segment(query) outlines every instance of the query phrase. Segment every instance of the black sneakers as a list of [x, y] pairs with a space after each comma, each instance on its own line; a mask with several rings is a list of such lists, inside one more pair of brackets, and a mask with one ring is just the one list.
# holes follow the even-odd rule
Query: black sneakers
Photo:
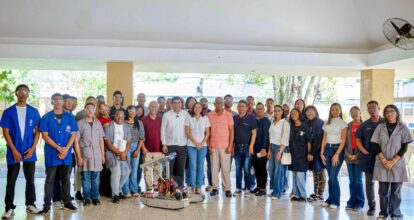
[[218, 195], [218, 190], [217, 189], [213, 189], [210, 193], [211, 196], [215, 196]]
[[113, 196], [112, 199], [112, 203], [119, 203], [120, 201], [118, 196]]
[[64, 208], [68, 210], [75, 211], [77, 210], [77, 206], [76, 208], [72, 203], [68, 203], [64, 205]]
[[83, 205], [85, 206], [89, 206], [91, 204], [91, 200], [84, 200]]
[[231, 191], [226, 191], [225, 193], [226, 197], [232, 197], [232, 195]]
[[38, 213], [36, 214], [44, 215], [48, 214], [50, 210], [50, 208], [45, 208], [45, 207]]
[[375, 210], [376, 212], [375, 208], [371, 208], [371, 206], [367, 212], [367, 215], [370, 216], [374, 216], [375, 214]]
[[82, 201], [83, 200], [84, 200], [82, 195], [80, 191], [77, 191], [75, 195], [76, 200]]
[[93, 205], [100, 205], [101, 203], [99, 199], [93, 199], [92, 201]]

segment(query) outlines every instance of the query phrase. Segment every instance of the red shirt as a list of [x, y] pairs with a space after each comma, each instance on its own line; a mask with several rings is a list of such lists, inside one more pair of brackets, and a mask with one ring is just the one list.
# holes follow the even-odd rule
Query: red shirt
[[98, 119], [102, 126], [106, 125], [104, 124], [108, 124], [113, 120], [111, 118], [107, 118], [102, 117], [98, 118]]
[[161, 127], [162, 119], [158, 116], [154, 119], [150, 118], [150, 115], [144, 116], [141, 120], [143, 124], [145, 132], [145, 145], [146, 149], [150, 152], [161, 152]]
[[355, 134], [357, 130], [360, 126], [359, 124], [353, 124], [351, 130], [352, 128], [352, 149], [353, 151], [356, 147], [356, 138]]

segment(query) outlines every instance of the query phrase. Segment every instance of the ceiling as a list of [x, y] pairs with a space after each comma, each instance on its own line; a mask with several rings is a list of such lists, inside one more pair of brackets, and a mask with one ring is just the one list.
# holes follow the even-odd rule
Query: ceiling
[[387, 18], [400, 17], [414, 24], [414, 0], [314, 0], [310, 1], [298, 0], [285, 1], [281, 0], [211, 0], [207, 1], [191, 0], [135, 0], [113, 1], [85, 0], [62, 1], [48, 0], [41, 1], [27, 0], [2, 0], [0, 4], [0, 65], [10, 67], [49, 68], [104, 69], [107, 60], [133, 61], [137, 71], [224, 72], [266, 72], [270, 73], [289, 72], [293, 74], [305, 70], [312, 72], [355, 74], [361, 69], [385, 65], [398, 70], [398, 61], [404, 61], [404, 68], [414, 73], [413, 53], [393, 48], [388, 44], [382, 33], [382, 25]]

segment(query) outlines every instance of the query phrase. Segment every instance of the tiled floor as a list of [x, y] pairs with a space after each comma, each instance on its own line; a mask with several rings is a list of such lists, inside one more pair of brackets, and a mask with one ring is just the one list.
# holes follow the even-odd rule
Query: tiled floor
[[[153, 220], [158, 219], [173, 220], [177, 219], [182, 220], [188, 219], [192, 220], [213, 219], [215, 220], [222, 219], [308, 219], [375, 219], [375, 217], [366, 217], [366, 206], [362, 213], [357, 213], [350, 211], [345, 211], [344, 207], [348, 196], [348, 185], [347, 177], [341, 177], [341, 206], [339, 210], [331, 210], [321, 207], [320, 204], [291, 202], [286, 196], [277, 201], [273, 201], [269, 198], [265, 197], [256, 197], [252, 195], [249, 197], [238, 196], [230, 199], [222, 195], [212, 198], [208, 195], [205, 201], [197, 204], [192, 204], [188, 207], [184, 209], [175, 211], [159, 209], [147, 207], [140, 203], [138, 199], [133, 198], [125, 200], [122, 200], [120, 204], [112, 204], [109, 199], [102, 199], [102, 205], [96, 206], [83, 207], [78, 201], [77, 205], [80, 209], [76, 212], [60, 210], [54, 210], [46, 216], [36, 216], [26, 214], [24, 203], [24, 179], [19, 178], [16, 189], [15, 204], [17, 205], [15, 219], [94, 219], [98, 220], [109, 219], [115, 219], [119, 220], [130, 219], [138, 219]], [[414, 219], [414, 188], [403, 186], [403, 194], [402, 211], [405, 215], [405, 219]], [[36, 178], [37, 206], [42, 207], [44, 178]], [[0, 192], [2, 211], [4, 210], [4, 204], [3, 200], [5, 192], [6, 178], [0, 178], [0, 185], [2, 188]], [[312, 188], [312, 179], [308, 177], [308, 193]]]

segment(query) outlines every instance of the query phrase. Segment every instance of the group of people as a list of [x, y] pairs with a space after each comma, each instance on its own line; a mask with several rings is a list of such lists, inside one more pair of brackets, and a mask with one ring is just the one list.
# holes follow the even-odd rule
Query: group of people
[[[139, 93], [137, 97], [138, 105], [123, 106], [123, 97], [120, 91], [113, 92], [113, 106], [108, 107], [103, 96], [88, 97], [83, 109], [75, 115], [76, 97], [54, 93], [51, 98], [52, 110], [41, 117], [37, 109], [26, 103], [30, 91], [28, 85], [18, 85], [15, 91], [17, 103], [4, 111], [0, 122], [7, 145], [7, 161], [8, 167], [4, 218], [13, 217], [15, 185], [22, 161], [26, 184], [26, 201], [27, 211], [36, 214], [48, 214], [52, 205], [56, 208], [77, 209], [73, 204], [70, 192], [70, 175], [74, 167], [76, 199], [83, 200], [83, 206], [100, 204], [99, 195], [109, 197], [116, 203], [125, 198], [139, 196], [141, 192], [140, 183], [144, 172], [145, 191], [156, 191], [160, 174], [157, 165], [145, 167], [143, 172], [139, 165], [163, 154], [176, 153], [176, 158], [170, 162], [170, 172], [180, 187], [187, 187], [195, 194], [209, 193], [212, 197], [218, 195], [221, 188], [226, 197], [243, 195], [270, 196], [272, 200], [280, 200], [291, 184], [290, 200], [300, 202], [321, 202], [323, 207], [337, 209], [340, 205], [341, 189], [338, 176], [344, 160], [348, 168], [350, 197], [345, 209], [359, 212], [365, 205], [365, 196], [369, 207], [367, 215], [375, 215], [376, 202], [374, 194], [374, 180], [379, 182], [379, 200], [380, 206], [379, 219], [403, 217], [400, 209], [402, 184], [408, 180], [404, 157], [412, 138], [408, 129], [401, 121], [398, 108], [391, 104], [386, 106], [381, 117], [379, 103], [373, 100], [367, 103], [369, 119], [362, 121], [360, 108], [354, 105], [349, 111], [352, 121], [345, 122], [341, 104], [332, 103], [327, 121], [320, 120], [317, 108], [298, 99], [291, 110], [288, 105], [277, 105], [271, 97], [264, 103], [256, 103], [251, 95], [237, 102], [237, 112], [233, 111], [233, 96], [215, 97], [213, 110], [209, 110], [207, 98], [188, 97], [185, 101], [177, 96], [170, 98], [160, 97], [146, 106], [145, 93]], [[44, 187], [44, 204], [41, 210], [35, 206], [36, 197], [34, 185], [36, 146], [41, 136], [44, 141], [46, 176]], [[230, 172], [234, 159], [236, 170], [236, 191], [231, 192]], [[306, 189], [308, 170], [313, 174], [313, 193], [309, 194]], [[324, 198], [325, 185], [328, 178], [328, 198]], [[365, 195], [364, 191], [362, 174], [365, 174]], [[203, 187], [207, 175], [207, 187]], [[207, 171], [205, 176], [205, 162], [207, 162]]]

